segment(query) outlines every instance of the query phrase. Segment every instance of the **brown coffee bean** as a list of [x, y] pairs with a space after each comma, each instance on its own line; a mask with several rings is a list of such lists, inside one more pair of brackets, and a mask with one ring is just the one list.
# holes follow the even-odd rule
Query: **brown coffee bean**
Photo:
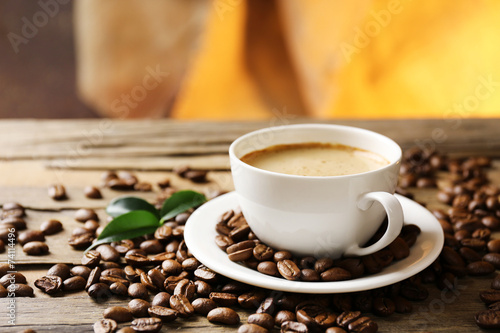
[[216, 244], [221, 250], [226, 251], [228, 247], [234, 244], [234, 241], [229, 237], [225, 235], [217, 235], [215, 238], [215, 242]]
[[388, 246], [389, 252], [390, 250], [395, 260], [400, 260], [405, 258], [409, 256], [410, 252], [410, 250], [407, 244], [401, 237], [398, 237]]
[[320, 276], [322, 281], [339, 281], [351, 279], [351, 277], [352, 277], [350, 272], [342, 268], [338, 267], [333, 267], [323, 272]]
[[146, 255], [138, 253], [131, 253], [132, 250], [125, 254], [125, 260], [127, 264], [135, 267], [139, 267], [146, 266], [151, 264], [151, 260]]
[[113, 282], [109, 287], [111, 292], [116, 295], [121, 296], [127, 296], [128, 294], [128, 286], [120, 282]]
[[39, 241], [41, 242], [45, 241], [45, 236], [43, 232], [38, 230], [27, 230], [20, 233], [19, 234], [17, 239], [20, 244], [23, 245], [29, 242], [35, 241]]
[[375, 274], [381, 271], [382, 267], [379, 262], [375, 259], [374, 255], [369, 255], [361, 257], [361, 261], [366, 272], [370, 273], [371, 274]]
[[149, 281], [153, 284], [156, 289], [161, 290], [165, 287], [164, 286], [165, 277], [158, 268], [154, 268], [150, 270], [149, 270], [147, 274]]
[[256, 313], [267, 313], [273, 315], [277, 307], [277, 302], [275, 298], [271, 297], [267, 297], [261, 302], [256, 311]]
[[476, 251], [470, 248], [466, 247], [461, 247], [459, 250], [460, 255], [464, 258], [466, 262], [470, 263], [472, 262], [479, 261], [482, 259], [480, 254]]
[[102, 269], [101, 271], [100, 267], [96, 267], [92, 269], [87, 280], [87, 283], [85, 289], [89, 289], [91, 285], [92, 285], [99, 282], [101, 275]]
[[364, 265], [361, 259], [359, 258], [348, 258], [342, 260], [338, 262], [337, 266], [346, 270], [350, 272], [352, 277], [353, 278], [357, 278], [363, 276], [365, 270]]
[[[297, 280], [300, 278], [301, 272], [297, 265], [292, 261], [287, 259], [279, 261], [277, 263], [278, 272], [286, 279], [289, 280]], [[283, 251], [278, 251], [281, 252]]]
[[99, 219], [96, 213], [93, 209], [84, 208], [77, 210], [75, 213], [75, 220], [79, 221], [80, 222], [85, 222], [88, 220], [94, 220], [98, 221]]
[[128, 304], [128, 308], [134, 317], [138, 318], [143, 317], [147, 317], [148, 315], [148, 310], [151, 306], [151, 304], [145, 300], [141, 299], [132, 299]]
[[65, 291], [77, 291], [84, 290], [86, 285], [86, 281], [83, 277], [79, 276], [74, 276], [69, 278], [68, 278], [63, 281], [62, 289]]
[[145, 332], [150, 333], [159, 332], [162, 327], [162, 320], [158, 318], [152, 317], [150, 318], [138, 318], [133, 320], [131, 324], [131, 326], [134, 330], [136, 332]]
[[147, 240], [143, 242], [140, 244], [140, 248], [148, 254], [156, 254], [162, 252], [164, 248], [160, 241], [157, 239], [150, 239], [152, 240]]
[[487, 305], [500, 301], [500, 290], [490, 289], [486, 290], [481, 291], [479, 295], [481, 300]]
[[207, 283], [203, 281], [198, 280], [194, 282], [194, 283], [196, 287], [196, 292], [199, 297], [208, 297], [209, 295], [212, 291], [212, 287]]
[[262, 261], [264, 262], [260, 262], [257, 267], [257, 271], [258, 271], [261, 273], [272, 276], [279, 276], [278, 268], [276, 263], [272, 261]]
[[103, 244], [96, 247], [95, 251], [96, 251], [101, 254], [100, 255], [102, 260], [116, 262], [120, 260], [120, 255], [116, 249], [110, 245], [108, 244]]
[[70, 277], [71, 273], [69, 266], [65, 264], [55, 264], [49, 268], [46, 275], [53, 276], [58, 276], [62, 279], [64, 280]]
[[208, 313], [207, 318], [210, 322], [214, 323], [218, 323], [228, 325], [235, 325], [239, 323], [240, 322], [240, 318], [238, 314], [233, 309], [225, 307], [220, 307], [212, 310]]
[[169, 260], [167, 260], [163, 261], [162, 265], [162, 269], [165, 275], [166, 274], [167, 276], [172, 275], [178, 275], [182, 270], [182, 266], [178, 261], [171, 259]]
[[99, 265], [101, 259], [101, 255], [98, 251], [94, 250], [91, 250], [83, 254], [81, 261], [82, 265], [89, 267], [95, 267]]
[[13, 283], [15, 284], [10, 284], [8, 288], [7, 288], [9, 292], [14, 292], [16, 297], [32, 297], [34, 296], [34, 292], [32, 288], [29, 285], [25, 284]]
[[235, 252], [228, 254], [228, 258], [232, 261], [236, 262], [245, 261], [249, 259], [253, 256], [253, 248], [247, 248], [245, 249], [239, 250]]
[[69, 238], [68, 243], [71, 246], [76, 249], [81, 250], [82, 250], [90, 246], [95, 238], [94, 234], [93, 234], [89, 232], [79, 235], [74, 235]]
[[45, 235], [52, 235], [62, 231], [63, 227], [62, 223], [60, 221], [53, 219], [51, 219], [43, 222], [40, 227], [41, 232]]
[[63, 200], [67, 199], [67, 197], [66, 190], [64, 186], [60, 184], [53, 184], [55, 185], [51, 185], [48, 189], [48, 196], [55, 200]]
[[492, 230], [496, 230], [495, 231], [500, 229], [500, 220], [498, 217], [492, 216], [485, 216], [481, 219], [481, 223], [486, 227]]
[[401, 285], [401, 289], [400, 292], [403, 297], [411, 301], [419, 301], [424, 300], [428, 297], [429, 293], [427, 289], [424, 287], [415, 283], [410, 282], [406, 282]]
[[454, 250], [450, 247], [446, 246], [444, 246], [440, 255], [440, 256], [444, 261], [446, 263], [453, 266], [459, 266], [464, 267], [465, 263], [461, 256]]
[[293, 321], [287, 321], [282, 323], [281, 328], [281, 332], [286, 333], [308, 333], [309, 331], [306, 325], [302, 323]]
[[[74, 266], [74, 267], [70, 269], [71, 274], [75, 276], [80, 276], [87, 280], [90, 274], [91, 270], [89, 267], [78, 265], [80, 266]], [[53, 275], [55, 274], [50, 274]]]
[[187, 298], [183, 295], [172, 295], [170, 299], [170, 307], [178, 312], [178, 316], [181, 317], [188, 317], [194, 314], [194, 309], [193, 307]]
[[214, 292], [210, 293], [209, 298], [215, 302], [218, 306], [229, 307], [235, 306], [238, 302], [238, 296], [234, 294], [230, 293], [222, 292]]
[[247, 320], [249, 324], [254, 324], [264, 328], [270, 330], [274, 327], [275, 322], [273, 316], [270, 315], [266, 313], [262, 313], [256, 314], [258, 313], [254, 314], [251, 314], [248, 318]]
[[111, 333], [115, 332], [117, 328], [117, 324], [115, 320], [111, 319], [102, 319], [93, 324], [93, 328], [94, 332], [97, 333]]
[[208, 283], [215, 283], [217, 279], [217, 274], [206, 266], [199, 266], [194, 272], [194, 276], [200, 280], [204, 281]]
[[488, 253], [484, 255], [482, 259], [483, 260], [490, 263], [491, 264], [497, 269], [500, 269], [500, 253]]
[[47, 244], [43, 242], [39, 241], [32, 241], [25, 244], [24, 243], [23, 250], [24, 252], [29, 255], [44, 255], [48, 253], [49, 252], [49, 248]]
[[486, 241], [488, 241], [491, 235], [491, 230], [487, 228], [479, 228], [481, 229], [476, 229], [472, 234], [472, 238], [477, 238]]
[[238, 298], [238, 302], [241, 307], [247, 309], [258, 308], [261, 303], [265, 298], [266, 297], [266, 293], [264, 291], [260, 290], [255, 290], [240, 295]]
[[13, 283], [18, 284], [26, 284], [27, 282], [26, 278], [22, 273], [16, 272], [14, 273], [10, 273], [6, 274], [0, 278], [0, 285], [1, 285], [6, 288], [11, 284]]
[[281, 327], [282, 324], [287, 321], [296, 321], [296, 316], [294, 312], [286, 310], [282, 310], [277, 312], [274, 318], [275, 324], [280, 327]]
[[159, 292], [159, 293], [155, 295], [151, 303], [151, 305], [155, 306], [159, 306], [168, 307], [169, 305], [169, 301], [171, 296], [169, 293], [165, 292]]
[[469, 263], [467, 266], [467, 273], [471, 276], [483, 276], [491, 274], [495, 272], [495, 268], [492, 264], [485, 261], [477, 261], [475, 262]]
[[83, 190], [83, 192], [86, 197], [90, 199], [101, 199], [102, 197], [102, 195], [100, 191], [97, 187], [93, 186], [85, 186]]
[[192, 257], [187, 259], [182, 262], [182, 269], [190, 272], [196, 270], [200, 263], [196, 258]]
[[492, 280], [491, 284], [491, 288], [496, 290], [500, 290], [500, 274], [498, 274], [498, 276], [497, 274], [493, 280]]
[[240, 333], [267, 333], [268, 331], [267, 329], [262, 327], [258, 325], [252, 324], [248, 323], [250, 324], [244, 324], [239, 327], [237, 332]]
[[128, 289], [128, 293], [130, 297], [134, 298], [147, 299], [148, 297], [148, 291], [146, 287], [146, 286], [141, 283], [131, 283]]
[[128, 287], [129, 285], [129, 281], [126, 279], [120, 276], [112, 275], [102, 275], [102, 273], [99, 279], [99, 282], [104, 283], [110, 286], [114, 283], [121, 283]]
[[374, 333], [378, 331], [378, 325], [372, 320], [368, 317], [362, 317], [355, 320], [357, 321], [351, 322], [348, 326], [349, 333], [350, 332], [355, 333], [359, 332], [368, 333]]
[[178, 282], [174, 290], [174, 295], [182, 295], [186, 297], [191, 302], [194, 298], [196, 287], [193, 282], [187, 279], [182, 279], [182, 280]]
[[92, 285], [87, 289], [87, 291], [88, 295], [93, 298], [96, 299], [106, 299], [110, 297], [111, 293], [107, 284], [101, 283], [96, 283]]
[[329, 269], [332, 267], [333, 267], [334, 262], [333, 261], [331, 258], [321, 258], [317, 260], [314, 265], [314, 269], [320, 274]]
[[206, 316], [209, 312], [217, 307], [217, 304], [212, 300], [208, 298], [196, 298], [192, 303], [192, 305], [196, 313]]
[[396, 311], [396, 307], [394, 302], [390, 299], [385, 297], [378, 297], [373, 299], [373, 313], [378, 316], [385, 317], [389, 316], [395, 312]]
[[271, 260], [274, 256], [274, 250], [268, 246], [264, 244], [257, 244], [253, 249], [253, 257], [259, 261], [267, 261]]
[[348, 332], [343, 329], [339, 327], [330, 327], [324, 332], [327, 333], [346, 333]]
[[170, 322], [174, 321], [177, 317], [177, 312], [176, 310], [161, 306], [153, 306], [148, 309], [148, 313], [151, 317], [155, 317], [161, 319], [162, 322]]
[[496, 310], [485, 310], [477, 313], [476, 312], [475, 318], [476, 324], [480, 327], [486, 329], [500, 329], [500, 311]]
[[486, 243], [484, 240], [473, 238], [465, 238], [461, 240], [460, 243], [463, 246], [468, 247], [477, 251], [481, 251], [486, 248]]
[[112, 306], [106, 309], [105, 309], [103, 313], [103, 317], [107, 319], [111, 319], [117, 322], [118, 323], [131, 321], [134, 318], [128, 308], [123, 307], [119, 306]]
[[276, 263], [279, 261], [286, 260], [290, 260], [293, 258], [292, 254], [288, 251], [276, 251], [274, 254], [273, 259]]
[[491, 239], [487, 244], [488, 251], [491, 253], [500, 253], [500, 239]]
[[311, 282], [320, 281], [320, 276], [318, 272], [316, 270], [312, 269], [302, 269], [301, 272], [300, 280], [302, 281], [306, 281]]

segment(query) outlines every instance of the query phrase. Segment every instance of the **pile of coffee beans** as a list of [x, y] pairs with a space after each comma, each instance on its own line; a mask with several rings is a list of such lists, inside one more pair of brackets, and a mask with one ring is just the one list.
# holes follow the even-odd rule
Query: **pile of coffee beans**
[[13, 294], [16, 297], [33, 297], [34, 293], [33, 289], [27, 284], [27, 279], [23, 274], [18, 272], [10, 273], [12, 267], [7, 263], [0, 263], [0, 298], [8, 297], [12, 297]]
[[[450, 158], [431, 151], [427, 151], [417, 148], [413, 148], [405, 153], [400, 184], [404, 188], [415, 186], [422, 177], [433, 177], [437, 171], [445, 171], [447, 181], [438, 188], [437, 199], [450, 207], [446, 210], [436, 209], [432, 211], [440, 223], [445, 234], [445, 245], [440, 256], [440, 260], [427, 269], [422, 274], [427, 281], [436, 280], [440, 289], [451, 285], [456, 278], [466, 276], [483, 276], [494, 275], [495, 271], [500, 268], [500, 239], [491, 238], [493, 232], [500, 231], [500, 189], [497, 185], [491, 184], [487, 177], [487, 170], [491, 165], [491, 159], [487, 157], [475, 157], [460, 159]], [[489, 329], [500, 329], [500, 288], [500, 275], [496, 275], [491, 285], [491, 289], [480, 292], [480, 297], [489, 308], [474, 315], [478, 327]]]
[[[339, 281], [353, 279], [380, 272], [394, 261], [400, 260], [409, 256], [411, 246], [415, 243], [420, 230], [417, 225], [405, 225], [400, 234], [390, 245], [383, 249], [367, 256], [359, 257], [343, 258], [335, 260], [327, 257], [321, 258], [315, 258], [311, 256], [299, 258], [295, 257], [288, 251], [276, 250], [261, 242], [251, 230], [245, 218], [241, 212], [235, 213], [232, 209], [221, 215], [216, 225], [216, 230], [218, 234], [215, 239], [216, 244], [227, 253], [230, 260], [240, 263], [263, 274], [287, 279], [312, 282], [321, 281]], [[382, 237], [387, 227], [387, 220], [382, 225], [368, 244], [372, 244]]]

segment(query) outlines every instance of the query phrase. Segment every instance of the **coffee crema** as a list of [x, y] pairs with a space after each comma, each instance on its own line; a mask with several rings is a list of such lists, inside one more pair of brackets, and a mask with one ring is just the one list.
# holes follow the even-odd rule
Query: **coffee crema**
[[240, 160], [246, 163], [257, 168], [269, 171], [291, 175], [324, 177], [357, 174], [375, 170], [389, 164], [387, 160], [378, 154], [365, 150], [345, 145], [339, 144], [312, 142], [307, 143], [287, 144], [270, 146], [264, 149], [251, 152], [243, 156]]

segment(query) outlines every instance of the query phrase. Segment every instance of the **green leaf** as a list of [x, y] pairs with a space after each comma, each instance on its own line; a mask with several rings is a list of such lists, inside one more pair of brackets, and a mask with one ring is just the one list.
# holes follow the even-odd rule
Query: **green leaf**
[[117, 217], [126, 213], [133, 211], [142, 210], [150, 212], [158, 218], [159, 220], [160, 216], [157, 209], [151, 204], [145, 200], [137, 197], [120, 197], [112, 200], [108, 205], [106, 209], [107, 214], [113, 217]]
[[107, 224], [106, 226], [100, 234], [97, 240], [100, 240], [112, 236], [117, 235], [133, 230], [140, 229], [148, 227], [156, 227], [156, 228], [160, 225], [157, 217], [148, 211], [142, 210], [137, 210], [126, 213], [117, 217]]
[[206, 197], [202, 194], [198, 192], [189, 190], [183, 190], [175, 193], [165, 201], [162, 207], [160, 214], [162, 217], [160, 223], [169, 219], [191, 208], [196, 207], [202, 204], [207, 201]]
[[154, 233], [158, 226], [151, 226], [149, 227], [145, 227], [141, 228], [133, 229], [119, 233], [117, 233], [107, 237], [98, 239], [98, 241], [94, 243], [88, 248], [84, 251], [86, 252], [98, 246], [99, 245], [109, 243], [126, 239], [130, 239], [148, 234]]

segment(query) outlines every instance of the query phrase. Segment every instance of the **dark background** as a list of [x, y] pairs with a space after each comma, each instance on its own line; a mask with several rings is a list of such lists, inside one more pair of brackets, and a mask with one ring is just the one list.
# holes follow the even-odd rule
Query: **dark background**
[[68, 4], [60, 4], [58, 14], [53, 17], [49, 17], [47, 24], [39, 27], [37, 34], [27, 40], [26, 44], [19, 44], [17, 54], [8, 38], [9, 31], [22, 37], [23, 17], [26, 17], [29, 22], [33, 23], [33, 17], [38, 11], [43, 11], [38, 0], [0, 0], [0, 118], [92, 118], [97, 117], [96, 113], [81, 102], [76, 95], [75, 68], [73, 29], [73, 4], [71, 0]]

